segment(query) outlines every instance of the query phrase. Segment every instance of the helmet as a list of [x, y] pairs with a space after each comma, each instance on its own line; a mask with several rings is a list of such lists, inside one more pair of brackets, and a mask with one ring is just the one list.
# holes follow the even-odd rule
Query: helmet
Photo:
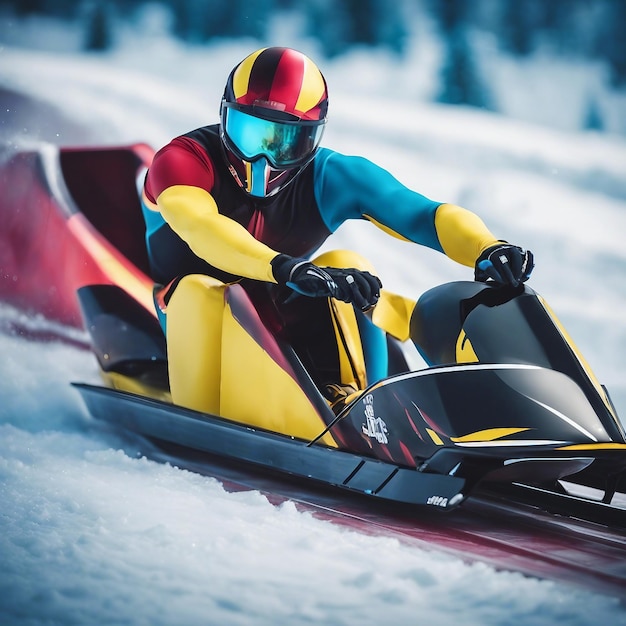
[[318, 67], [305, 55], [291, 48], [273, 47], [259, 50], [248, 56], [234, 68], [228, 79], [220, 107], [221, 138], [226, 151], [231, 173], [243, 189], [252, 196], [263, 197], [272, 196], [294, 179], [313, 158], [319, 146], [325, 125], [328, 102], [326, 82]]

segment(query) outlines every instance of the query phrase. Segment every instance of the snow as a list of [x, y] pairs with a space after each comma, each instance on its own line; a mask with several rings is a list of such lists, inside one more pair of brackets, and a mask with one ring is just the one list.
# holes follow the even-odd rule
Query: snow
[[[59, 330], [40, 318], [29, 319], [6, 305], [0, 307], [0, 623], [10, 625], [58, 624], [207, 625], [430, 623], [435, 624], [626, 624], [626, 612], [618, 600], [566, 585], [467, 563], [446, 554], [409, 547], [393, 539], [362, 535], [301, 512], [289, 501], [276, 507], [257, 491], [229, 492], [217, 480], [142, 458], [137, 441], [91, 421], [69, 381], [99, 382], [94, 360], [89, 353], [65, 343], [30, 341], [11, 331], [15, 322], [34, 331]], [[619, 412], [626, 416], [626, 295], [624, 234], [626, 230], [626, 142], [622, 137], [544, 127], [483, 112], [395, 99], [372, 87], [364, 99], [363, 55], [324, 67], [331, 90], [331, 116], [324, 144], [341, 151], [369, 156], [425, 195], [466, 206], [478, 212], [499, 236], [533, 249], [538, 264], [530, 284], [545, 296], [612, 395]], [[158, 147], [177, 134], [215, 120], [223, 83], [231, 67], [256, 46], [253, 42], [184, 50], [169, 40], [158, 46], [145, 43], [103, 56], [4, 48], [0, 53], [0, 86], [16, 90], [59, 109], [57, 131], [51, 134], [43, 119], [32, 118], [8, 141], [11, 150], [45, 140], [63, 144], [81, 142], [80, 126], [90, 126], [82, 141], [108, 144], [146, 141]], [[443, 281], [468, 278], [469, 271], [430, 251], [386, 238], [369, 224], [343, 226], [326, 247], [351, 247], [371, 257], [387, 287], [414, 296]], [[358, 76], [358, 89], [351, 89], [351, 76]]]

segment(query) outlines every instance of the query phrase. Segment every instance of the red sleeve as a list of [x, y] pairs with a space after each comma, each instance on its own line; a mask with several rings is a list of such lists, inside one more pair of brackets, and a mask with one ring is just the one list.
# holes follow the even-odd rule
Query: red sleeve
[[213, 164], [207, 153], [193, 140], [187, 137], [177, 137], [156, 153], [149, 169], [145, 184], [146, 197], [153, 203], [163, 191], [169, 187], [177, 185], [184, 185], [198, 187], [210, 193], [213, 187], [215, 178]]

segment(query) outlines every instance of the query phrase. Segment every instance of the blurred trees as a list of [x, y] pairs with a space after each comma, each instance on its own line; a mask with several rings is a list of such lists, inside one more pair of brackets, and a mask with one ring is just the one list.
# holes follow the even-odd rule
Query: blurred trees
[[84, 48], [88, 51], [98, 52], [110, 49], [113, 44], [113, 25], [111, 12], [109, 4], [104, 3], [93, 3], [85, 6], [85, 37]]
[[478, 0], [479, 4], [493, 1], [495, 18], [495, 33], [502, 49], [518, 56], [527, 56], [541, 48], [548, 48], [554, 53], [572, 58], [600, 59], [607, 63], [613, 87], [626, 87], [626, 41], [624, 37], [626, 30], [626, 0]]
[[113, 30], [116, 23], [133, 19], [139, 9], [156, 4], [170, 12], [173, 35], [189, 43], [200, 44], [219, 38], [252, 38], [266, 43], [273, 17], [279, 14], [295, 17], [302, 36], [314, 38], [328, 58], [338, 56], [357, 46], [384, 49], [401, 56], [406, 52], [411, 37], [415, 36], [417, 22], [434, 24], [441, 36], [443, 55], [438, 98], [442, 101], [490, 107], [485, 77], [481, 75], [475, 47], [476, 34], [488, 35], [505, 53], [525, 58], [542, 49], [570, 58], [601, 59], [607, 66], [611, 86], [626, 89], [626, 0], [118, 0], [0, 0], [0, 10], [11, 11], [20, 16], [39, 14], [83, 21], [85, 33], [85, 49], [104, 50], [114, 44]]
[[611, 82], [614, 87], [622, 88], [626, 87], [626, 1], [622, 0], [609, 0], [609, 5], [597, 43], [597, 50], [598, 56], [604, 57], [608, 62], [611, 74]]
[[543, 46], [549, 46], [557, 53], [604, 59], [609, 63], [616, 86], [626, 83], [626, 47], [623, 40], [626, 27], [626, 0], [188, 0], [0, 0], [0, 9], [9, 9], [18, 15], [42, 14], [68, 19], [97, 14], [115, 14], [121, 19], [130, 19], [140, 6], [159, 5], [167, 7], [173, 16], [174, 34], [184, 40], [196, 43], [218, 38], [249, 37], [265, 39], [273, 16], [280, 11], [299, 15], [304, 26], [303, 35], [316, 37], [327, 56], [342, 54], [355, 45], [383, 47], [402, 55], [414, 28], [411, 20], [420, 15], [433, 16], [447, 40], [466, 38], [472, 30], [492, 33], [503, 50], [515, 55], [527, 56]]
[[409, 34], [405, 8], [406, 4], [398, 0], [394, 2], [387, 0], [294, 0], [281, 4], [289, 5], [291, 9], [302, 13], [305, 18], [306, 34], [319, 40], [326, 55], [331, 58], [344, 53], [356, 45], [385, 48], [401, 55], [404, 51]]
[[465, 0], [433, 0], [430, 5], [430, 9], [439, 27], [444, 48], [444, 58], [440, 78], [440, 88], [436, 98], [439, 102], [451, 104], [461, 104], [484, 108], [490, 108], [490, 97], [481, 76], [473, 54], [469, 39], [470, 22], [468, 18], [470, 6]]
[[202, 43], [217, 38], [228, 38], [249, 37], [261, 39], [265, 36], [268, 18], [275, 9], [275, 2], [271, 0], [226, 0], [171, 0], [164, 3], [169, 5], [174, 15], [174, 31], [177, 36], [190, 43]]

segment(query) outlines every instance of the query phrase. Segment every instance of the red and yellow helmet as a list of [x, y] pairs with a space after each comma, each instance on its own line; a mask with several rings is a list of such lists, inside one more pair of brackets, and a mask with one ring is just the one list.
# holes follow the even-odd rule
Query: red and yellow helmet
[[325, 125], [328, 103], [326, 81], [318, 68], [305, 54], [289, 48], [273, 47], [259, 50], [250, 55], [235, 67], [228, 78], [220, 110], [222, 139], [236, 180], [250, 195], [261, 197], [273, 195], [296, 177], [313, 158], [319, 146]]

